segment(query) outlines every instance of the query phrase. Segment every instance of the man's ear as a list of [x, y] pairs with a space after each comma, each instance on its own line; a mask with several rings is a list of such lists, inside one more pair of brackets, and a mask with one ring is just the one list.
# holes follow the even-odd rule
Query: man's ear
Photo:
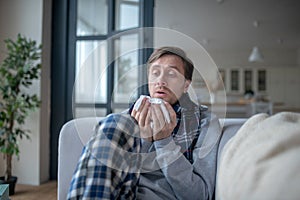
[[184, 87], [184, 93], [187, 93], [189, 87], [191, 83], [191, 80], [185, 80]]

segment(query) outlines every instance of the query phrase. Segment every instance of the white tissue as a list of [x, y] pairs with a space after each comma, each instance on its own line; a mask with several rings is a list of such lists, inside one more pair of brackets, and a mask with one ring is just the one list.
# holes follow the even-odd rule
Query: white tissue
[[139, 108], [143, 99], [146, 98], [147, 98], [150, 103], [153, 104], [160, 104], [161, 109], [164, 115], [165, 119], [167, 123], [170, 123], [170, 116], [162, 99], [158, 98], [152, 98], [148, 96], [144, 95], [141, 95], [139, 99], [136, 102], [133, 108], [133, 109], [137, 111]]

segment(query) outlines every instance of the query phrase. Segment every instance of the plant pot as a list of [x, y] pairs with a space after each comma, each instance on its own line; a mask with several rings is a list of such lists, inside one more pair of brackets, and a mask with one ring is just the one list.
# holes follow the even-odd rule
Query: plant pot
[[0, 178], [0, 184], [9, 184], [9, 195], [13, 195], [15, 192], [15, 186], [17, 181], [17, 177], [13, 176], [8, 180], [5, 180], [5, 177], [3, 176], [1, 177]]

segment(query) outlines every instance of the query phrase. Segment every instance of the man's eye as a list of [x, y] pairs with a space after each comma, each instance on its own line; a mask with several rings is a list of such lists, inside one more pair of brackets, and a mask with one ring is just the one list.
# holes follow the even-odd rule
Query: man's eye
[[154, 76], [159, 76], [159, 71], [158, 70], [154, 70], [154, 72], [153, 70], [151, 74]]
[[176, 72], [172, 70], [171, 70], [169, 71], [168, 72], [168, 76], [171, 77], [176, 77]]

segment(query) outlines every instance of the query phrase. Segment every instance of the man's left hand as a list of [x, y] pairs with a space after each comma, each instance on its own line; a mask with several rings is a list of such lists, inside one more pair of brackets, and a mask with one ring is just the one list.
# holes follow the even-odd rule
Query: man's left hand
[[152, 104], [150, 108], [151, 109], [152, 125], [153, 136], [152, 136], [154, 141], [163, 139], [169, 137], [176, 126], [176, 114], [172, 107], [169, 103], [165, 102], [164, 103], [170, 116], [170, 123], [166, 122], [166, 120], [161, 109], [159, 104]]

